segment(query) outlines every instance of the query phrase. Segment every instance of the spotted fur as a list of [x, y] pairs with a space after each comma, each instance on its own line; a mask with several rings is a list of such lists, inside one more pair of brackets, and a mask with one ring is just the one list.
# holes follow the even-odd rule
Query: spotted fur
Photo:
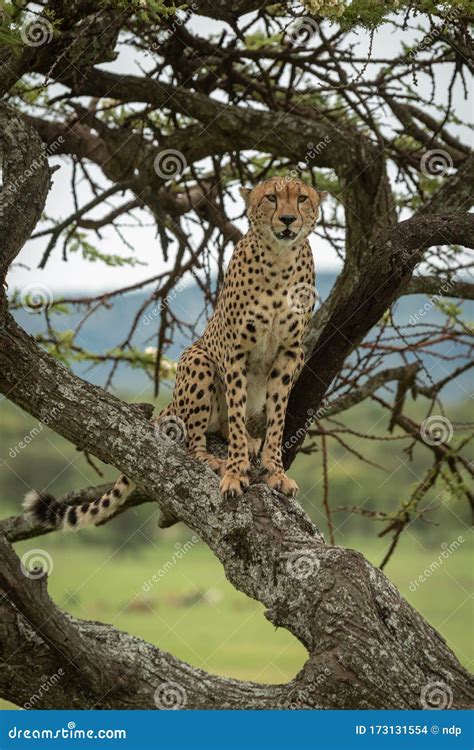
[[[220, 489], [224, 496], [239, 496], [248, 485], [249, 455], [259, 453], [261, 441], [251, 437], [246, 428], [249, 419], [266, 407], [266, 434], [260, 460], [265, 471], [263, 479], [270, 487], [289, 495], [296, 494], [298, 487], [284, 472], [282, 464], [282, 437], [289, 394], [304, 362], [302, 342], [314, 305], [315, 273], [311, 249], [307, 238], [313, 230], [319, 215], [319, 204], [325, 195], [297, 179], [273, 178], [241, 192], [246, 202], [250, 229], [237, 245], [230, 262], [215, 310], [202, 337], [184, 352], [179, 361], [172, 402], [157, 418], [158, 429], [168, 421], [176, 418], [182, 425], [190, 455], [206, 463], [221, 476]], [[40, 522], [70, 530], [101, 522], [114, 513], [134, 488], [133, 483], [121, 475], [111, 490], [97, 500], [67, 509], [48, 495], [28, 493], [24, 507]], [[206, 433], [219, 432], [228, 440], [228, 457], [225, 461], [209, 453], [206, 446]], [[303, 305], [298, 297], [300, 289], [307, 290]]]
[[67, 531], [77, 531], [85, 526], [101, 523], [117, 512], [118, 507], [122, 505], [136, 486], [124, 475], [120, 475], [113, 487], [101, 497], [89, 502], [73, 505], [58, 502], [50, 493], [39, 493], [33, 490], [26, 494], [23, 503], [24, 510], [37, 522], [46, 527], [55, 527]]

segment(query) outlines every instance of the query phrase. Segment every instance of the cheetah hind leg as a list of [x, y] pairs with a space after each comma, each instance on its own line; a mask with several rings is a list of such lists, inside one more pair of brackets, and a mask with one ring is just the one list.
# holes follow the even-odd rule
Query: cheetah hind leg
[[215, 367], [206, 352], [196, 347], [191, 347], [181, 361], [181, 372], [178, 370], [173, 403], [173, 411], [185, 423], [188, 452], [192, 457], [204, 462], [218, 475], [222, 476], [225, 470], [225, 460], [213, 455], [207, 450], [206, 441], [206, 434], [208, 429], [214, 392]]

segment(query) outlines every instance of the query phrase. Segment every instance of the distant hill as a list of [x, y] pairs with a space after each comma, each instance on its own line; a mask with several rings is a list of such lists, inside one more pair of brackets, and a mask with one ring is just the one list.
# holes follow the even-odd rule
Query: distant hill
[[[80, 332], [80, 340], [83, 347], [98, 353], [115, 347], [123, 341], [134, 317], [147, 295], [142, 291], [112, 299], [85, 322]], [[203, 331], [205, 324], [202, 293], [196, 284], [191, 284], [170, 299], [170, 307], [183, 321], [192, 322], [200, 319], [198, 330]], [[136, 346], [142, 348], [155, 344], [160, 311], [151, 307], [141, 318], [132, 342]], [[121, 364], [114, 379], [116, 390], [148, 390], [149, 380], [145, 373]], [[421, 295], [411, 295], [402, 298], [397, 302], [395, 316], [396, 324], [405, 324], [425, 305], [427, 298]], [[104, 384], [110, 369], [109, 365], [100, 364], [92, 366], [88, 363], [76, 363], [72, 368], [77, 374], [98, 385]], [[71, 314], [51, 314], [51, 321], [54, 328], [59, 331], [68, 330], [75, 326], [84, 315], [84, 310], [75, 308]], [[23, 310], [18, 310], [14, 314], [19, 323], [30, 333], [34, 334], [44, 329], [43, 315], [31, 314]], [[318, 292], [323, 302], [327, 297], [337, 277], [334, 273], [320, 273], [317, 280]], [[178, 331], [166, 354], [173, 359], [177, 359], [185, 347], [191, 343]], [[435, 364], [433, 358], [427, 357], [424, 363], [430, 371], [430, 376], [435, 380], [445, 375], [446, 371]], [[442, 319], [440, 312], [433, 306], [423, 317], [423, 321], [432, 323]], [[468, 390], [469, 378], [468, 372], [449, 393], [454, 396], [460, 385]], [[464, 303], [469, 316], [474, 317], [474, 303]], [[456, 355], [456, 350], [449, 341], [445, 347], [450, 349], [450, 355]]]

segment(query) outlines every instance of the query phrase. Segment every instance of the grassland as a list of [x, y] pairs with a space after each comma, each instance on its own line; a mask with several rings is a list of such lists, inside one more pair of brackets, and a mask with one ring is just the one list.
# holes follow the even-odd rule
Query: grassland
[[[49, 582], [49, 590], [57, 604], [79, 618], [101, 620], [151, 642], [192, 664], [215, 673], [262, 682], [283, 682], [295, 675], [306, 659], [304, 650], [287, 631], [277, 630], [264, 618], [262, 605], [237, 592], [225, 579], [220, 564], [203, 544], [197, 542], [179, 561], [176, 553], [192, 535], [182, 524], [163, 532], [157, 528], [158, 510], [153, 503], [131, 511], [100, 528], [81, 531], [77, 536], [50, 535], [16, 545], [19, 554], [36, 547], [50, 553], [54, 566]], [[425, 518], [413, 522], [403, 534], [385, 572], [401, 592], [445, 638], [464, 665], [473, 667], [473, 610], [469, 590], [472, 577], [472, 551], [469, 547], [469, 510], [465, 499], [435, 490], [426, 499], [423, 506], [427, 511]], [[354, 450], [363, 453], [380, 468], [361, 463], [357, 456], [340, 445], [329, 443], [330, 498], [337, 544], [358, 549], [374, 564], [380, 564], [390, 540], [376, 537], [382, 526], [352, 511], [354, 507], [370, 511], [381, 510], [392, 516], [404, 505], [432, 459], [421, 447], [408, 456], [401, 441], [379, 443], [372, 438], [386, 430], [387, 415], [374, 405], [366, 404], [349, 412], [347, 420], [360, 436], [345, 436]], [[50, 491], [59, 496], [65, 491], [97, 482], [99, 478], [75, 447], [4, 400], [0, 404], [2, 439], [0, 450], [0, 518], [19, 511], [21, 497], [31, 488]], [[291, 472], [302, 489], [298, 500], [327, 537], [327, 520], [322, 508], [321, 451], [313, 455], [300, 455]], [[470, 417], [472, 406], [460, 400], [450, 408], [449, 418], [462, 422]], [[429, 568], [459, 535], [465, 541], [434, 570]], [[104, 482], [116, 476], [115, 468], [100, 464]], [[425, 582], [409, 587], [426, 570], [430, 571]], [[155, 575], [160, 580], [144, 592], [143, 585]], [[416, 402], [416, 418], [422, 419], [422, 405]], [[455, 425], [454, 441], [462, 439]], [[158, 571], [167, 568], [166, 575], [160, 576]]]
[[[225, 579], [221, 566], [202, 543], [193, 544], [179, 560], [176, 553], [187, 543], [183, 537], [178, 542], [171, 530], [137, 550], [122, 551], [111, 547], [83, 547], [75, 542], [68, 546], [52, 537], [16, 545], [21, 554], [37, 545], [50, 554], [54, 564], [49, 586], [52, 595], [59, 605], [77, 617], [103, 621], [149, 641], [198, 667], [223, 675], [263, 682], [282, 683], [295, 675], [306, 659], [304, 649], [285, 630], [277, 630], [264, 618], [262, 605], [237, 592]], [[472, 558], [466, 541], [442, 563], [438, 569], [412, 592], [409, 585], [439, 556], [440, 548], [423, 549], [415, 540], [408, 537], [400, 543], [404, 546], [390, 564], [386, 573], [408, 599], [442, 634], [464, 664], [472, 667], [474, 652], [472, 636], [473, 606], [468, 592]], [[385, 545], [375, 539], [352, 538], [351, 546], [360, 550], [373, 562], [379, 562]], [[158, 582], [147, 585], [154, 575]]]

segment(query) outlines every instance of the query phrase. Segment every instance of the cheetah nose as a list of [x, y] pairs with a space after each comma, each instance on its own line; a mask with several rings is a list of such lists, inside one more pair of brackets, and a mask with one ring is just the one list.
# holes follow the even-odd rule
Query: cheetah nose
[[279, 217], [279, 218], [281, 222], [288, 226], [295, 221], [296, 217], [297, 216], [289, 215], [283, 215]]

